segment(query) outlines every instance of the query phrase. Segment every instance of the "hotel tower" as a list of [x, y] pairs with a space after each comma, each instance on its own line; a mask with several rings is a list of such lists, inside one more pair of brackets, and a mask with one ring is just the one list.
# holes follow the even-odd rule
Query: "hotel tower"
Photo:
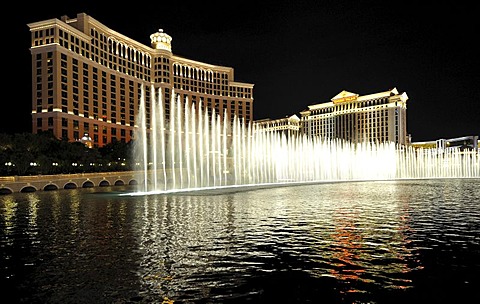
[[407, 133], [406, 122], [406, 112], [408, 96], [405, 92], [400, 94], [396, 88], [387, 91], [361, 96], [355, 93], [343, 91], [336, 95], [328, 102], [310, 105], [307, 109], [300, 112], [300, 119], [296, 114], [285, 118], [256, 120], [256, 124], [261, 126], [261, 130], [279, 132], [289, 136], [305, 135], [311, 138], [315, 137], [327, 140], [339, 139], [354, 143], [361, 143], [365, 142], [378, 143], [393, 142], [400, 145], [410, 145], [410, 137]]
[[90, 137], [93, 146], [100, 147], [116, 141], [129, 142], [134, 136], [134, 128], [139, 124], [136, 120], [143, 86], [145, 94], [148, 129], [150, 125], [149, 119], [150, 103], [156, 97], [158, 90], [162, 92], [167, 118], [173, 96], [183, 102], [202, 104], [204, 111], [218, 114], [222, 119], [225, 114], [232, 120], [235, 115], [247, 123], [253, 120], [253, 84], [234, 81], [234, 68], [205, 63], [177, 56], [172, 53], [172, 37], [161, 30], [150, 35], [151, 46], [144, 45], [109, 28], [85, 13], [80, 13], [74, 18], [63, 17], [28, 24], [31, 34], [32, 76], [32, 130], [34, 134], [47, 131], [52, 132], [55, 137], [71, 141], [77, 141], [86, 136]]
[[300, 122], [302, 133], [312, 137], [317, 136], [326, 139], [342, 139], [355, 143], [370, 142], [374, 143], [393, 142], [400, 145], [405, 145], [409, 144], [409, 138], [406, 127], [406, 105], [408, 97], [405, 92], [400, 94], [396, 88], [387, 91], [361, 96], [358, 94], [346, 91], [341, 92], [335, 96], [328, 102], [308, 106], [308, 109], [301, 112]]

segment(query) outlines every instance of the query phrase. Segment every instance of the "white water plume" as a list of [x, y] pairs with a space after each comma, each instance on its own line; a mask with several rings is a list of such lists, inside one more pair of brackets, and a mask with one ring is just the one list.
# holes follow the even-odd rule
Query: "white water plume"
[[182, 101], [172, 92], [168, 116], [162, 91], [158, 88], [157, 95], [151, 86], [150, 119], [148, 119], [145, 94], [142, 87], [141, 101], [137, 118], [135, 159], [138, 165], [140, 192], [155, 192], [264, 184], [336, 181], [414, 179], [429, 178], [480, 178], [480, 159], [478, 151], [462, 151], [458, 149], [452, 149], [439, 152], [435, 149], [415, 149], [409, 146], [400, 147], [392, 143], [364, 143], [356, 144], [341, 140], [329, 140], [318, 138], [310, 138], [303, 135], [288, 136], [284, 133], [267, 131], [256, 125], [235, 117], [232, 123], [227, 117], [227, 112], [223, 116], [213, 111], [210, 115], [201, 101], [196, 104], [187, 100]]

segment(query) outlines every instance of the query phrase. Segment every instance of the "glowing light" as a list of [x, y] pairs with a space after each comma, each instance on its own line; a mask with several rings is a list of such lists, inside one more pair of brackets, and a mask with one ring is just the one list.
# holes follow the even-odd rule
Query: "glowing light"
[[[285, 183], [302, 183], [344, 181], [410, 179], [421, 178], [480, 178], [480, 159], [478, 151], [462, 151], [454, 149], [442, 152], [430, 149], [416, 149], [412, 147], [397, 146], [393, 143], [367, 143], [355, 144], [340, 140], [326, 140], [298, 135], [288, 135], [267, 130], [256, 124], [248, 123], [236, 117], [231, 122], [222, 119], [218, 112], [208, 115], [201, 103], [195, 104], [185, 100], [183, 104], [173, 91], [170, 108], [169, 121], [166, 121], [165, 107], [161, 91], [151, 102], [150, 124], [147, 123], [146, 104], [142, 87], [139, 116], [139, 126], [136, 130], [136, 145], [134, 159], [138, 161], [141, 174], [137, 177], [143, 187], [138, 193], [160, 193], [252, 185], [277, 185]], [[152, 85], [151, 92], [156, 92]]]

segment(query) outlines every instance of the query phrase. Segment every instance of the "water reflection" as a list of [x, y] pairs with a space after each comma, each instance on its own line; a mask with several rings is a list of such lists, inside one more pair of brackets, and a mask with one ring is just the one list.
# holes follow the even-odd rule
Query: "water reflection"
[[480, 192], [477, 179], [334, 183], [208, 194], [204, 192], [170, 195], [126, 196], [117, 195], [130, 188], [94, 189], [90, 188], [0, 196], [0, 236], [2, 283], [15, 299], [26, 302], [75, 303], [116, 302], [232, 303], [281, 301], [285, 302], [374, 303], [388, 303], [423, 298], [440, 302], [447, 295], [455, 294], [472, 295], [474, 285], [479, 283], [480, 233]]

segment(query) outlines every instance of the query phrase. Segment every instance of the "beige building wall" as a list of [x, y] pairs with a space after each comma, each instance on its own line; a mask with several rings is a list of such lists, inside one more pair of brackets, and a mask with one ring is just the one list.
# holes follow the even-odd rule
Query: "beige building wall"
[[210, 113], [220, 114], [221, 119], [226, 114], [231, 121], [235, 115], [247, 123], [253, 119], [253, 84], [234, 81], [234, 68], [214, 65], [176, 56], [172, 52], [172, 38], [161, 30], [151, 35], [151, 46], [146, 46], [107, 27], [90, 16], [80, 12], [75, 18], [61, 17], [28, 24], [31, 34], [32, 76], [32, 133], [50, 131], [58, 138], [78, 141], [86, 134], [90, 136], [95, 147], [100, 147], [115, 141], [129, 142], [134, 136], [141, 94], [141, 87], [145, 87], [145, 97], [147, 108], [147, 127], [150, 128], [150, 103], [154, 97], [158, 101], [158, 96], [152, 96], [151, 85], [154, 89], [156, 95], [160, 87], [168, 118], [172, 96], [190, 104], [194, 103]]
[[343, 139], [354, 143], [369, 142], [392, 142], [403, 145], [408, 144], [408, 137], [406, 125], [406, 110], [408, 97], [406, 93], [400, 94], [395, 87], [394, 89], [388, 91], [362, 96], [347, 91], [343, 91], [330, 100], [332, 101], [308, 106], [308, 109], [301, 112], [301, 126], [302, 132], [308, 136], [316, 136], [327, 139]]
[[289, 137], [299, 134], [300, 126], [300, 120], [298, 116], [294, 114], [288, 117], [277, 119], [264, 119], [255, 121], [256, 126], [258, 126], [258, 129], [264, 132], [270, 132], [281, 133]]

